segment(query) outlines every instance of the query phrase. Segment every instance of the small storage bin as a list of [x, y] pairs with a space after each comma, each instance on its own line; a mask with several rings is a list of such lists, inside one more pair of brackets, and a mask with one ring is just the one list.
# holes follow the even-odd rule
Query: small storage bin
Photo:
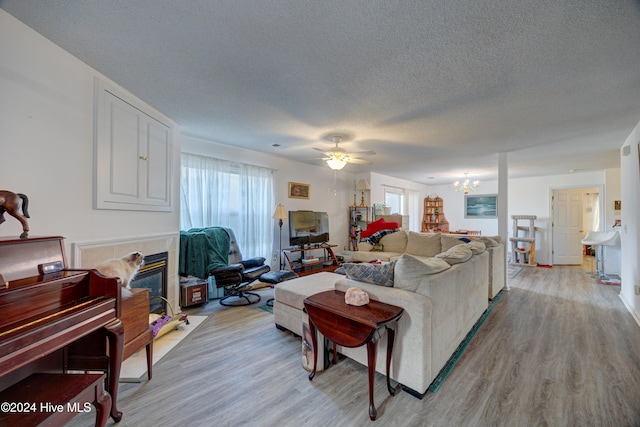
[[208, 282], [203, 280], [192, 280], [180, 284], [180, 307], [187, 307], [202, 304], [208, 302]]

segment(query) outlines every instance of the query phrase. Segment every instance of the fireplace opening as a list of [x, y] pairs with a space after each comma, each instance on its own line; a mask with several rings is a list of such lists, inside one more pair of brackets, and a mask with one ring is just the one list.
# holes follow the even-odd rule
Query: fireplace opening
[[167, 274], [168, 252], [164, 252], [155, 254], [144, 256], [144, 264], [140, 269], [133, 281], [130, 284], [131, 288], [146, 288], [150, 290], [150, 313], [156, 313], [158, 314], [167, 313], [166, 302], [162, 299], [153, 297], [160, 297], [167, 298]]

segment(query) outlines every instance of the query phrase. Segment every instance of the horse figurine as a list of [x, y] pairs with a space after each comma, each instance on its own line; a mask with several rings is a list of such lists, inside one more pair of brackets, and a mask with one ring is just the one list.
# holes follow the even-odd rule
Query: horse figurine
[[[28, 198], [25, 194], [17, 193], [18, 194], [5, 190], [0, 190], [0, 225], [5, 221], [4, 214], [6, 212], [17, 219], [22, 224], [23, 232], [20, 236], [21, 240], [28, 237], [29, 228], [26, 219], [26, 218], [30, 218], [28, 211]], [[20, 198], [22, 201], [22, 215], [18, 212]]]

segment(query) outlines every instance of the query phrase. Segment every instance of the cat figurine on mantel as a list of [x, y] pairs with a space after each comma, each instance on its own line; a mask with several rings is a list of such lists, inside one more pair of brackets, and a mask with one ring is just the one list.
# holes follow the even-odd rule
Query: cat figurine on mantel
[[125, 288], [130, 289], [130, 283], [144, 263], [144, 257], [142, 253], [138, 251], [135, 251], [119, 259], [111, 259], [106, 261], [95, 267], [100, 273], [107, 277], [115, 277], [119, 278], [119, 283]]

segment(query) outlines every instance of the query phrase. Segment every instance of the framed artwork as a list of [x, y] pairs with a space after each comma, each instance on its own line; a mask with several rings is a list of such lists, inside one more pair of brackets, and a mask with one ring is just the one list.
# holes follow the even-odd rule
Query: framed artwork
[[289, 182], [288, 198], [310, 199], [310, 185], [306, 184], [293, 182]]
[[497, 194], [487, 194], [485, 195], [465, 195], [465, 218], [497, 218]]

